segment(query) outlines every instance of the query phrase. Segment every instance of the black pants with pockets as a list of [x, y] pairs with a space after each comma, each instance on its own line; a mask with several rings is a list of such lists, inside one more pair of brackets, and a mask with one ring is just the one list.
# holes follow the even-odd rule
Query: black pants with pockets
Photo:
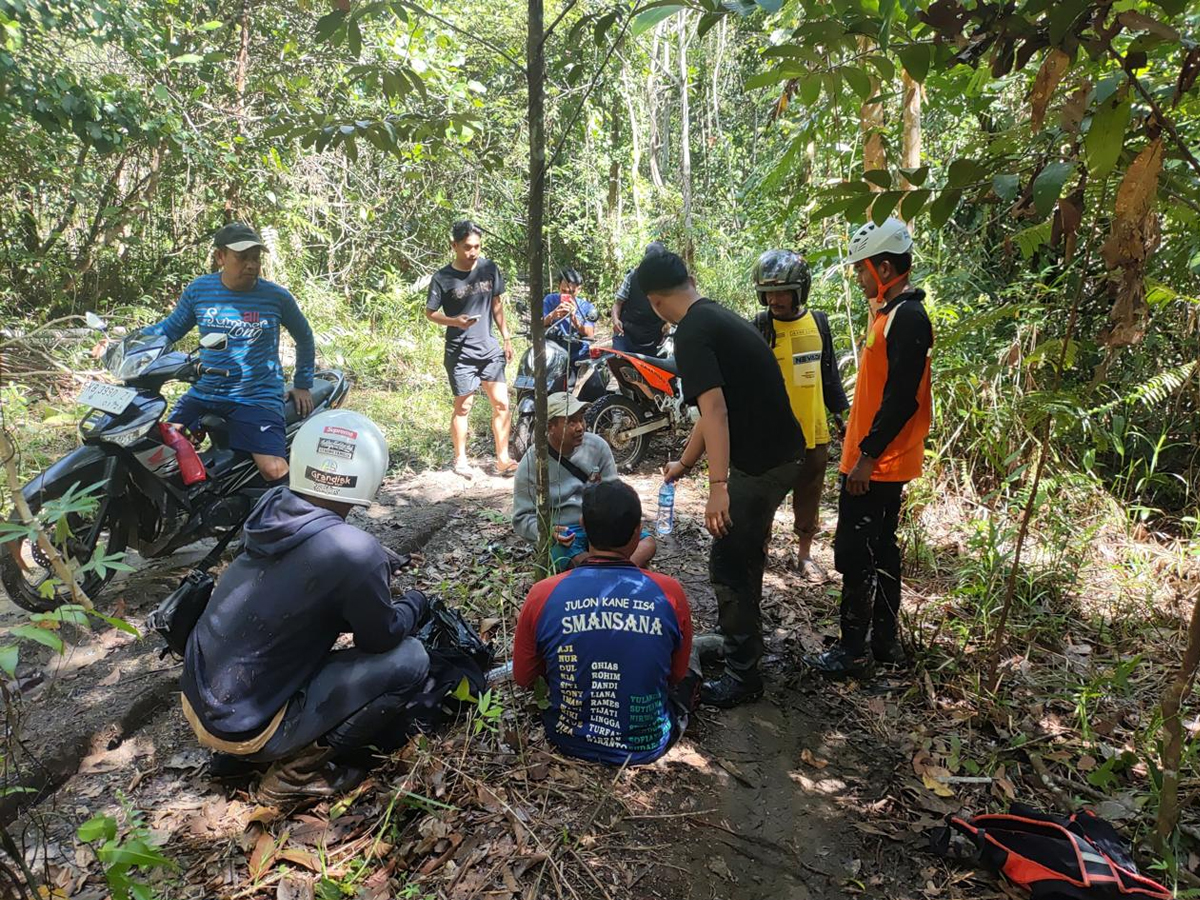
[[874, 646], [885, 646], [896, 638], [901, 589], [901, 553], [896, 535], [905, 482], [886, 482], [870, 481], [866, 494], [855, 496], [846, 491], [844, 475], [840, 480], [839, 515], [834, 542], [835, 567], [843, 577], [841, 608], [842, 644], [852, 655], [860, 656], [865, 653], [868, 631]]

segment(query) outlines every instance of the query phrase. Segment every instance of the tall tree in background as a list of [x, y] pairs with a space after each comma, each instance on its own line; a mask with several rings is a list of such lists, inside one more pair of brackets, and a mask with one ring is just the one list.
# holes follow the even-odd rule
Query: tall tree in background
[[[252, 0], [240, 0], [239, 37], [234, 69], [234, 93], [231, 113], [233, 120], [233, 152], [235, 161], [240, 161], [244, 151], [247, 112], [246, 101], [246, 86], [249, 57], [251, 13]], [[238, 207], [239, 193], [244, 176], [240, 166], [234, 163], [225, 192], [224, 220], [227, 224], [239, 217]]]
[[688, 48], [691, 25], [689, 18], [680, 16], [677, 21], [678, 43], [678, 61], [680, 104], [680, 135], [679, 139], [680, 187], [682, 200], [683, 256], [690, 268], [694, 263], [694, 245], [692, 237], [693, 223], [692, 164], [690, 118], [690, 81], [688, 63]]
[[546, 261], [544, 235], [546, 164], [545, 118], [545, 41], [543, 0], [529, 0], [527, 30], [527, 66], [529, 161], [527, 248], [529, 268], [529, 315], [531, 340], [534, 356], [535, 400], [534, 446], [538, 492], [538, 518], [543, 547], [548, 548], [553, 536], [549, 495], [548, 448], [546, 437], [547, 415], [545, 340], [541, 300], [545, 292]]

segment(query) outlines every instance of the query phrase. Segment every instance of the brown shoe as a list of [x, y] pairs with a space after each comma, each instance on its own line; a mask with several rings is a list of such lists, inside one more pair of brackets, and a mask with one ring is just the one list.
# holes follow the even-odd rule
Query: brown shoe
[[336, 752], [333, 748], [313, 743], [289, 758], [273, 763], [261, 780], [256, 796], [259, 804], [279, 807], [308, 800], [327, 798], [351, 789], [364, 778], [365, 773], [359, 770], [335, 765], [332, 760]]

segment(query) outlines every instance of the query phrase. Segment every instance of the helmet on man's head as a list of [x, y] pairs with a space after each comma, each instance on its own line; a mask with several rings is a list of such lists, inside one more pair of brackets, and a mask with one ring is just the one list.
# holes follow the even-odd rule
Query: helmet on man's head
[[773, 249], [763, 253], [756, 262], [753, 272], [753, 280], [761, 305], [767, 305], [766, 294], [770, 292], [791, 290], [795, 292], [797, 304], [806, 304], [811, 285], [811, 273], [807, 262], [802, 255], [791, 250]]
[[891, 217], [877, 227], [873, 222], [869, 222], [859, 228], [850, 240], [848, 256], [843, 260], [843, 264], [854, 264], [878, 255], [887, 253], [901, 255], [911, 252], [913, 245], [911, 234], [903, 222], [897, 218]]
[[354, 505], [370, 506], [378, 490], [388, 466], [387, 443], [380, 429], [366, 416], [349, 410], [329, 410], [312, 417], [301, 426], [293, 440], [289, 462], [289, 487], [293, 493]]

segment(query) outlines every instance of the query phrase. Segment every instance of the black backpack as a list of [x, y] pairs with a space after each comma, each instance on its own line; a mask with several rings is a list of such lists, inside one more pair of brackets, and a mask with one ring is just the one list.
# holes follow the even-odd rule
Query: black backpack
[[181, 658], [184, 656], [188, 639], [209, 601], [216, 582], [209, 572], [217, 563], [226, 547], [235, 536], [240, 533], [245, 519], [222, 536], [212, 550], [189, 571], [175, 590], [165, 598], [146, 620], [146, 629], [157, 633], [166, 642], [161, 657], [172, 653]]
[[439, 597], [430, 597], [427, 616], [414, 636], [423, 644], [429, 657], [430, 667], [423, 690], [409, 702], [407, 712], [411, 723], [420, 730], [429, 731], [454, 718], [465, 704], [453, 696], [460, 683], [465, 679], [473, 696], [480, 696], [487, 690], [487, 673], [494, 664], [495, 656], [491, 643], [485, 643], [477, 631], [469, 624], [458, 610], [449, 607]]
[[931, 848], [942, 857], [950, 856], [951, 827], [974, 840], [981, 861], [1013, 884], [1029, 891], [1032, 900], [1117, 900], [1130, 897], [1169, 900], [1174, 895], [1166, 887], [1138, 873], [1126, 843], [1111, 824], [1085, 809], [1066, 818], [1049, 815], [1015, 802], [1007, 814], [987, 814], [964, 819], [958, 816], [947, 817], [948, 825], [931, 833]]

